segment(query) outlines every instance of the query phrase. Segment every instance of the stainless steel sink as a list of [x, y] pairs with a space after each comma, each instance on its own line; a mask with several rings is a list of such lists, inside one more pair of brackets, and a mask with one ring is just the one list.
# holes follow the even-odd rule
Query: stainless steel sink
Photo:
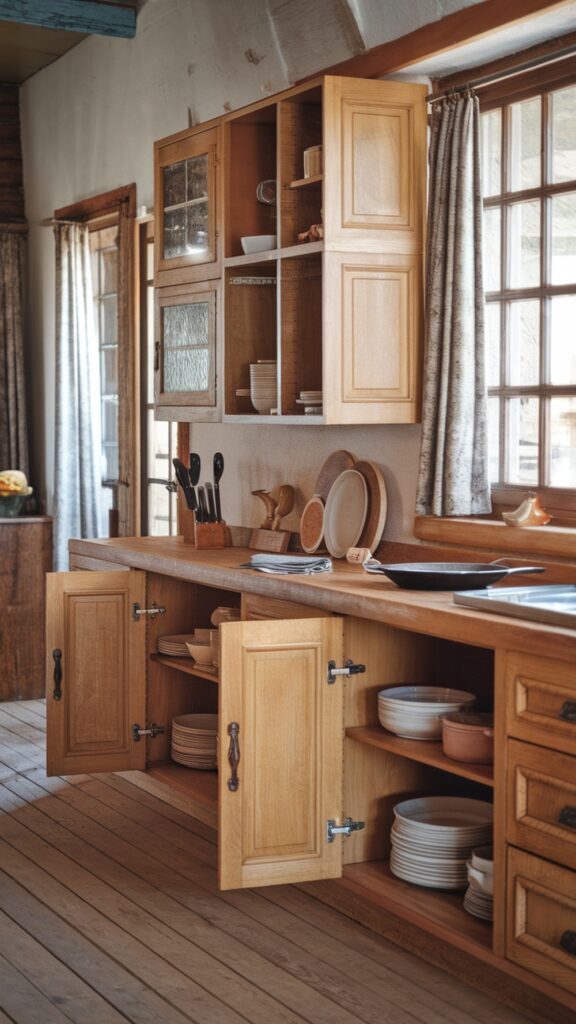
[[453, 600], [457, 604], [479, 609], [486, 612], [506, 615], [576, 629], [576, 585], [541, 586], [502, 588], [491, 590], [473, 590], [453, 593]]

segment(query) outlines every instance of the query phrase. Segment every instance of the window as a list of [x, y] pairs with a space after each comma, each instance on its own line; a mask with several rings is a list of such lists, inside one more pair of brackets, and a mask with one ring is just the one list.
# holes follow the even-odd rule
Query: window
[[141, 420], [142, 490], [141, 527], [143, 535], [175, 535], [177, 531], [177, 495], [166, 488], [165, 484], [174, 478], [172, 459], [177, 453], [177, 423], [155, 421], [154, 414], [154, 291], [153, 285], [154, 245], [152, 221], [139, 225], [140, 239], [140, 323], [142, 392], [141, 405]]
[[506, 95], [481, 95], [484, 198], [484, 247], [491, 476], [495, 503], [512, 504], [528, 489], [548, 492], [546, 504], [576, 511], [576, 75], [566, 82], [553, 64], [547, 84], [528, 82], [523, 91], [516, 87]]
[[116, 508], [116, 491], [119, 472], [118, 411], [119, 406], [118, 383], [118, 230], [115, 226], [93, 230], [90, 234], [90, 246], [92, 257], [92, 280], [94, 303], [95, 334], [99, 350], [101, 407], [101, 470], [102, 482], [100, 500], [101, 536], [108, 536], [110, 512]]

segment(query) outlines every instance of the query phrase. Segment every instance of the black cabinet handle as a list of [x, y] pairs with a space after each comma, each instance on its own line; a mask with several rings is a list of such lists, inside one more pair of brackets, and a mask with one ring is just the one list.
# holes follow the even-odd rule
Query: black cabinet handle
[[560, 944], [563, 949], [570, 954], [576, 955], [576, 931], [571, 930], [567, 930], [561, 935]]
[[560, 812], [558, 819], [559, 823], [567, 826], [576, 829], [576, 807], [572, 806], [565, 806]]
[[564, 720], [572, 723], [576, 723], [576, 701], [565, 701], [563, 704], [559, 713], [559, 717]]
[[61, 699], [62, 693], [61, 685], [62, 681], [62, 667], [61, 663], [62, 653], [61, 649], [54, 649], [52, 653], [54, 664], [54, 672], [53, 677], [54, 681], [53, 700], [58, 701]]
[[231, 768], [231, 776], [227, 783], [229, 790], [235, 792], [239, 787], [239, 780], [237, 771], [240, 758], [240, 752], [238, 736], [239, 732], [239, 724], [235, 722], [231, 722], [228, 726], [227, 731], [230, 737], [230, 741], [228, 753], [228, 758]]

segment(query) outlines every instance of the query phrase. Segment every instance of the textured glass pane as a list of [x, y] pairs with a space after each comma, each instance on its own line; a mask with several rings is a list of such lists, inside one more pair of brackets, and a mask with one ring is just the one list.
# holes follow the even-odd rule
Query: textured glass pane
[[103, 447], [103, 479], [108, 480], [118, 480], [118, 446], [115, 444], [105, 444]]
[[552, 252], [551, 283], [555, 285], [559, 284], [576, 283], [576, 191], [552, 198]]
[[551, 384], [576, 384], [576, 295], [555, 297], [550, 300], [551, 377]]
[[194, 345], [207, 345], [209, 330], [209, 307], [207, 302], [198, 302], [190, 304], [185, 304], [163, 307], [163, 333], [165, 350], [170, 348]]
[[552, 181], [557, 182], [568, 181], [576, 178], [576, 86], [558, 91], [552, 94]]
[[208, 200], [189, 206], [187, 212], [187, 243], [186, 250], [187, 254], [199, 256], [207, 253], [208, 249]]
[[209, 349], [173, 349], [165, 352], [164, 359], [164, 392], [186, 392], [190, 393], [207, 391], [209, 384]]
[[484, 287], [487, 292], [500, 290], [501, 285], [501, 238], [500, 234], [501, 216], [501, 211], [499, 207], [484, 210], [483, 227], [483, 239]]
[[184, 202], [186, 198], [186, 161], [181, 161], [165, 168], [163, 176], [164, 184], [164, 207], [167, 208]]
[[186, 210], [184, 206], [178, 209], [170, 211], [164, 214], [164, 237], [163, 254], [165, 259], [173, 258], [186, 254]]
[[489, 196], [498, 194], [502, 191], [501, 182], [501, 151], [502, 113], [501, 109], [496, 109], [482, 115], [481, 120], [482, 174], [483, 194]]
[[491, 483], [499, 481], [499, 448], [500, 440], [499, 436], [500, 426], [500, 400], [496, 397], [488, 398], [488, 446], [489, 468], [489, 478]]
[[101, 393], [104, 395], [117, 395], [118, 391], [118, 352], [117, 347], [100, 350]]
[[539, 186], [541, 182], [541, 103], [540, 96], [526, 101], [510, 106], [510, 169], [511, 191], [516, 191]]
[[538, 286], [540, 282], [540, 201], [535, 201], [513, 204], [509, 210], [510, 222], [510, 286], [515, 287], [529, 287]]
[[559, 397], [551, 400], [551, 453], [550, 482], [552, 486], [563, 488], [576, 488], [576, 397]]
[[187, 160], [186, 164], [187, 168], [187, 180], [186, 197], [187, 201], [208, 196], [208, 159], [207, 154], [203, 154], [194, 157]]
[[118, 400], [114, 397], [107, 397], [103, 396], [101, 404], [101, 411], [102, 421], [101, 425], [103, 442], [112, 443], [116, 443], [118, 439]]
[[508, 480], [512, 483], [536, 484], [538, 480], [538, 452], [539, 448], [538, 425], [538, 417], [539, 399], [523, 397], [507, 400], [507, 424], [509, 465]]
[[539, 383], [540, 323], [540, 305], [538, 300], [511, 302], [509, 306], [508, 345], [510, 358], [509, 365], [509, 385], [533, 385]]
[[487, 386], [495, 386], [499, 384], [500, 380], [500, 304], [494, 302], [486, 304], [485, 311], [485, 327], [486, 349], [487, 371]]
[[100, 307], [101, 311], [101, 334], [99, 340], [101, 345], [111, 345], [117, 343], [118, 318], [117, 303], [117, 296], [113, 295], [101, 299]]
[[118, 289], [118, 253], [116, 248], [104, 250], [101, 254], [102, 288], [102, 292], [106, 294], [112, 293], [116, 293]]

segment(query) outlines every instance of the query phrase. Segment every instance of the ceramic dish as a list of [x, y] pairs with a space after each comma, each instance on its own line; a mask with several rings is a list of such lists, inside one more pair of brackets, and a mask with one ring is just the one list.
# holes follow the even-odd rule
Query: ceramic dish
[[362, 533], [366, 517], [368, 501], [366, 481], [362, 474], [353, 469], [348, 469], [341, 473], [334, 482], [327, 497], [324, 518], [324, 540], [329, 553], [336, 558], [344, 557], [348, 548], [355, 546]]

